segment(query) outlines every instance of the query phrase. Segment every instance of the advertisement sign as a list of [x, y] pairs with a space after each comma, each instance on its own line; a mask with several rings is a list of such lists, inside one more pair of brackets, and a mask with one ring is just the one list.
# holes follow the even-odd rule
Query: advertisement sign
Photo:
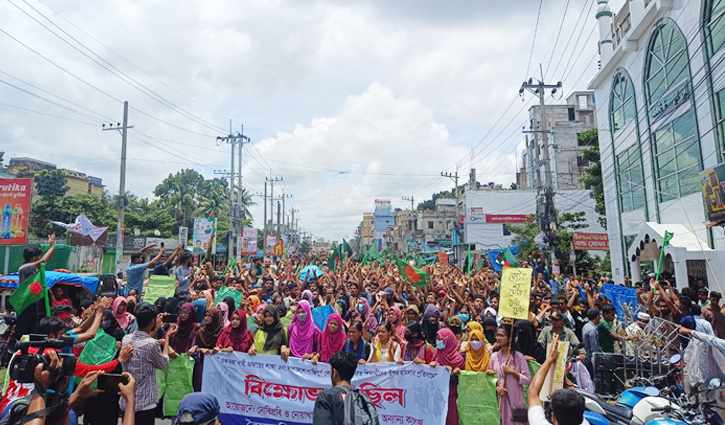
[[200, 254], [205, 253], [208, 248], [210, 243], [212, 243], [212, 254], [216, 253], [216, 237], [212, 242], [212, 234], [216, 234], [216, 220], [211, 221], [206, 218], [195, 218], [194, 222], [193, 241], [193, 249], [195, 254]]
[[375, 201], [375, 205], [378, 206], [389, 206], [391, 205], [391, 201], [389, 200], [380, 200], [376, 199]]
[[485, 217], [486, 223], [502, 224], [507, 223], [522, 223], [533, 222], [533, 219], [523, 214], [509, 214], [505, 215], [487, 214]]
[[[255, 425], [260, 424], [278, 424], [295, 425], [312, 424], [315, 400], [323, 390], [331, 387], [329, 364], [320, 362], [314, 366], [308, 361], [290, 357], [286, 363], [278, 356], [259, 354], [253, 357], [243, 353], [234, 352], [229, 354], [222, 353], [206, 357], [203, 371], [202, 392], [215, 396], [221, 408], [219, 420], [226, 425], [233, 424]], [[352, 380], [352, 385], [368, 396], [375, 407], [381, 425], [444, 425], [446, 421], [450, 374], [444, 367], [431, 367], [410, 362], [400, 365], [391, 362], [359, 365]]]
[[471, 207], [470, 210], [470, 215], [475, 216], [482, 216], [484, 215], [483, 208], [481, 207]]
[[440, 266], [448, 266], [449, 264], [448, 255], [446, 251], [442, 250], [438, 252], [438, 261]]
[[708, 221], [715, 223], [720, 221], [725, 220], [725, 163], [721, 163], [700, 173], [701, 186], [706, 210], [706, 214]]
[[26, 243], [28, 228], [28, 219], [30, 211], [30, 198], [32, 190], [32, 179], [1, 178], [0, 181], [0, 201], [1, 215], [2, 219], [0, 229], [0, 245], [22, 245]]
[[184, 226], [180, 226], [178, 236], [179, 234], [178, 240], [178, 244], [183, 245], [181, 246], [186, 247], [188, 243], [188, 227]]
[[578, 232], [573, 234], [573, 246], [574, 250], [588, 250], [609, 251], [609, 245], [608, 234], [604, 233], [582, 233]]
[[239, 255], [247, 256], [251, 256], [256, 255], [257, 249], [257, 237], [258, 231], [254, 228], [244, 228], [242, 232], [239, 236], [238, 245]]
[[265, 243], [265, 250], [266, 254], [273, 254], [274, 250], [274, 246], [275, 247], [277, 243], [277, 239], [276, 235], [267, 235]]

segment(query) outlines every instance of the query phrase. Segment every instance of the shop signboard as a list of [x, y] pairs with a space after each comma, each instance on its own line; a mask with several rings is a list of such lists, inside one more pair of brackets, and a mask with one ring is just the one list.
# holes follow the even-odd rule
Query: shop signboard
[[195, 218], [194, 222], [193, 243], [193, 249], [195, 254], [206, 253], [210, 243], [212, 244], [212, 254], [216, 254], [216, 237], [212, 239], [212, 235], [216, 233], [216, 220], [209, 220], [206, 218]]
[[725, 220], [725, 162], [703, 171], [700, 174], [701, 187], [706, 210], [706, 215], [709, 222], [716, 223]]
[[239, 255], [247, 256], [251, 256], [256, 255], [257, 251], [257, 237], [258, 231], [254, 228], [244, 228], [242, 232], [239, 237], [238, 247], [240, 252]]
[[0, 245], [25, 245], [28, 231], [28, 218], [30, 211], [30, 200], [33, 184], [32, 179], [2, 178], [0, 181], [0, 201], [1, 215], [2, 219], [0, 229]]
[[572, 235], [574, 250], [586, 250], [605, 251], [609, 251], [609, 245], [608, 234], [604, 233], [589, 233], [577, 232]]

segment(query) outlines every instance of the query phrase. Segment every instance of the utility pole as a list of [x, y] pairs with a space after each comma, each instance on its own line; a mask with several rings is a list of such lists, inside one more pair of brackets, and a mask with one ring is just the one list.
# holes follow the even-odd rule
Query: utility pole
[[[274, 228], [274, 203], [273, 205], [274, 200], [273, 193], [274, 187], [274, 183], [277, 182], [283, 181], [283, 178], [273, 178], [269, 177], [271, 178], [265, 178], [270, 184], [270, 197], [269, 195], [270, 203], [270, 220], [272, 223], [272, 228]], [[277, 219], [278, 223], [279, 223], [279, 218]], [[266, 244], [266, 237], [264, 243]], [[266, 227], [266, 222], [265, 225]], [[266, 250], [266, 245], [265, 248]]]
[[264, 194], [262, 194], [258, 193], [257, 196], [263, 197], [264, 212], [264, 216], [263, 235], [263, 239], [262, 237], [263, 243], [263, 252], [264, 250], [264, 244], [266, 243], [267, 227], [267, 205], [266, 201], [267, 197], [267, 183], [265, 180], [264, 185], [265, 189], [264, 190]]
[[123, 127], [118, 122], [115, 128], [111, 122], [109, 128], [105, 128], [105, 124], [102, 125], [102, 131], [115, 130], [120, 131], [122, 136], [122, 147], [120, 171], [119, 204], [116, 244], [115, 262], [116, 264], [116, 274], [123, 272], [123, 264], [124, 224], [124, 217], [126, 201], [125, 192], [126, 159], [127, 143], [127, 130], [134, 127], [128, 125], [128, 102], [124, 101], [124, 110]]
[[[232, 122], [230, 118], [230, 134], [225, 137], [217, 137], [216, 140], [232, 144], [231, 145], [231, 153], [230, 158], [231, 166], [229, 184], [230, 182], [229, 201], [229, 231], [227, 251], [227, 256], [230, 260], [235, 254], [234, 243], [238, 218], [236, 217], [235, 202], [236, 197], [235, 190], [235, 182], [236, 178], [235, 173], [235, 151], [238, 139], [240, 141], [239, 166], [241, 171], [241, 149], [245, 136], [238, 133], [236, 135], [232, 133]], [[241, 179], [241, 173], [239, 178]]]
[[[543, 161], [545, 169], [545, 182], [543, 186], [543, 193], [539, 193], [537, 205], [537, 216], [539, 219], [540, 230], [544, 233], [550, 249], [553, 266], [558, 250], [557, 246], [556, 225], [556, 211], [554, 203], [555, 191], [553, 185], [549, 153], [548, 135], [549, 131], [545, 106], [545, 93], [547, 89], [550, 90], [552, 95], [563, 86], [560, 81], [555, 85], [548, 85], [541, 81], [535, 81], [533, 78], [523, 83], [519, 91], [521, 95], [526, 89], [539, 97], [539, 111], [540, 119], [535, 133], [540, 135], [542, 143], [541, 147], [543, 151]], [[539, 147], [537, 142], [537, 163], [539, 159], [538, 156]], [[537, 164], [537, 175], [540, 164]], [[541, 183], [539, 176], [537, 183]]]
[[411, 197], [402, 197], [402, 200], [406, 201], [410, 201], [411, 205], [411, 213], [414, 209], [414, 196], [415, 195], [411, 194]]
[[[459, 204], [458, 177], [459, 179], [458, 172], [456, 168], [455, 174], [449, 173], [445, 173], [441, 172], [441, 177], [447, 177], [453, 180], [455, 184], [454, 192], [456, 199], [456, 208], [457, 216], [460, 216], [459, 208]], [[455, 251], [455, 255], [456, 261], [460, 261], [462, 257], [460, 247], [458, 229], [454, 227], [453, 232], [456, 233], [455, 243], [454, 247]]]
[[[285, 225], [284, 220], [285, 222], [285, 214], [286, 208], [285, 201], [286, 199], [291, 197], [291, 195], [285, 195], [283, 191], [282, 197], [281, 195], [282, 203], [282, 223], [283, 227]], [[285, 231], [289, 231], [288, 227]]]

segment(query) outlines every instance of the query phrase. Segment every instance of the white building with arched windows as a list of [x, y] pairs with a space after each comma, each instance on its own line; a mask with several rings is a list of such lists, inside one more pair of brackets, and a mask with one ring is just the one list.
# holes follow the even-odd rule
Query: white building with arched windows
[[607, 0], [598, 0], [596, 15], [599, 29], [600, 70], [587, 88], [595, 91], [599, 136], [614, 281], [621, 282], [628, 275], [632, 282], [640, 281], [643, 272], [656, 269], [665, 230], [675, 234], [670, 245], [665, 248], [662, 269], [674, 274], [680, 288], [704, 278], [712, 290], [725, 285], [725, 239], [722, 226], [707, 227], [699, 172], [725, 161], [725, 0], [626, 0], [617, 14], [611, 11]]

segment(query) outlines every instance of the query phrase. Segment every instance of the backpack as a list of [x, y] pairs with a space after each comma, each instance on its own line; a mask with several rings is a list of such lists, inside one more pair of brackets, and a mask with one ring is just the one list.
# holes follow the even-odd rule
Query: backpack
[[345, 393], [344, 402], [344, 425], [379, 425], [376, 409], [367, 395], [357, 389], [352, 389], [346, 386], [337, 386]]

